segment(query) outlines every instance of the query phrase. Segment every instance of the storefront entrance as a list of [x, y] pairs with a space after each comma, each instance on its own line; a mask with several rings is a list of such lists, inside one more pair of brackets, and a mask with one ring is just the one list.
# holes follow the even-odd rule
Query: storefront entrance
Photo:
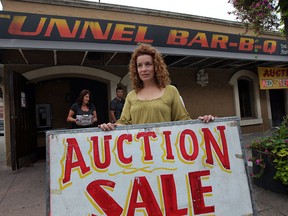
[[10, 130], [11, 136], [11, 163], [13, 171], [18, 169], [39, 159], [44, 159], [46, 154], [46, 139], [45, 135], [47, 130], [62, 129], [70, 129], [71, 125], [66, 120], [70, 107], [76, 100], [79, 94], [82, 89], [89, 89], [92, 95], [91, 102], [95, 105], [98, 116], [98, 124], [109, 121], [109, 104], [107, 90], [107, 84], [99, 81], [87, 78], [69, 78], [69, 77], [46, 80], [39, 82], [29, 82], [25, 77], [18, 73], [14, 72], [9, 72], [7, 78], [6, 83], [10, 83], [11, 88], [9, 92], [11, 116]]
[[269, 90], [270, 98], [270, 102], [272, 118], [272, 126], [275, 127], [280, 125], [283, 120], [283, 118], [285, 115], [285, 90], [283, 89], [272, 89], [274, 90]]
[[37, 121], [37, 119], [42, 119], [43, 124], [36, 124], [37, 142], [37, 156], [39, 160], [45, 158], [46, 152], [46, 140], [45, 133], [47, 130], [62, 129], [70, 129], [72, 125], [66, 121], [67, 116], [70, 108], [73, 103], [75, 103], [79, 95], [80, 91], [84, 89], [88, 89], [91, 93], [91, 102], [95, 105], [97, 113], [98, 120], [97, 124], [109, 121], [109, 104], [107, 92], [107, 88], [106, 84], [95, 80], [90, 79], [78, 78], [60, 78], [56, 79], [50, 80], [40, 82], [35, 84], [35, 98], [36, 107], [40, 108], [40, 112], [42, 109], [44, 113], [40, 113], [36, 108], [36, 123], [41, 121]]
[[7, 150], [10, 152], [12, 169], [15, 170], [20, 168], [28, 164], [36, 161], [37, 146], [35, 132], [36, 125], [35, 116], [35, 101], [34, 95], [35, 89], [33, 84], [29, 83], [27, 79], [20, 74], [11, 70], [5, 77], [5, 82], [10, 84], [5, 86], [7, 92], [8, 92], [10, 112], [10, 129], [9, 127], [11, 148]]

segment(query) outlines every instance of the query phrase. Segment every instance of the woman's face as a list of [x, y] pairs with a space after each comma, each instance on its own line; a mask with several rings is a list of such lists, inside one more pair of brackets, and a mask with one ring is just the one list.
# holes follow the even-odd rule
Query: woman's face
[[88, 104], [90, 99], [90, 95], [89, 94], [85, 94], [87, 95], [84, 95], [83, 99], [83, 103], [86, 104]]
[[152, 56], [148, 55], [142, 55], [137, 57], [137, 71], [140, 78], [143, 82], [151, 81], [153, 80], [154, 82], [154, 74], [155, 74], [153, 61]]

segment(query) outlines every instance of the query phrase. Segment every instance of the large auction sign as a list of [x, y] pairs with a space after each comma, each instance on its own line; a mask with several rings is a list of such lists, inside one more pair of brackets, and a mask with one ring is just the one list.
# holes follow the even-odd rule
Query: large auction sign
[[113, 131], [106, 132], [96, 128], [87, 129], [50, 131], [46, 133], [48, 158], [48, 186], [49, 190], [47, 215], [91, 216], [102, 215], [114, 216], [139, 215], [165, 215], [169, 216], [190, 215], [211, 215], [232, 216], [253, 215], [253, 204], [250, 192], [250, 186], [245, 165], [244, 155], [241, 147], [239, 135], [239, 120], [235, 117], [220, 118], [210, 123], [206, 124], [196, 120], [166, 123], [126, 126], [122, 126]]

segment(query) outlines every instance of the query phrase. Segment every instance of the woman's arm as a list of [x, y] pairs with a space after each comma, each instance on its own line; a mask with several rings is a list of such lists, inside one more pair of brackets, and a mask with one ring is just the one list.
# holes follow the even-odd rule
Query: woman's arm
[[180, 98], [180, 95], [176, 87], [170, 85], [170, 86], [165, 87], [170, 89], [167, 91], [168, 95], [167, 97], [170, 97], [171, 103], [171, 120], [174, 121], [178, 121], [189, 120], [191, 119], [189, 114], [185, 107]]
[[93, 112], [92, 124], [96, 122], [97, 122], [97, 115], [96, 108]]
[[75, 112], [70, 109], [68, 114], [67, 121], [68, 122], [72, 122], [77, 123], [76, 119], [72, 117], [75, 115]]

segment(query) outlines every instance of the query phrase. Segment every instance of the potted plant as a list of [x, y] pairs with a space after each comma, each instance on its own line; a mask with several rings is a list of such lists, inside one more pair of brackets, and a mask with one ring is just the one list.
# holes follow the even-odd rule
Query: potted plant
[[254, 140], [248, 148], [248, 149], [252, 150], [253, 174], [252, 175], [255, 184], [263, 188], [270, 190], [274, 192], [288, 194], [288, 116], [285, 116], [281, 124], [271, 135], [264, 137], [259, 140]]

